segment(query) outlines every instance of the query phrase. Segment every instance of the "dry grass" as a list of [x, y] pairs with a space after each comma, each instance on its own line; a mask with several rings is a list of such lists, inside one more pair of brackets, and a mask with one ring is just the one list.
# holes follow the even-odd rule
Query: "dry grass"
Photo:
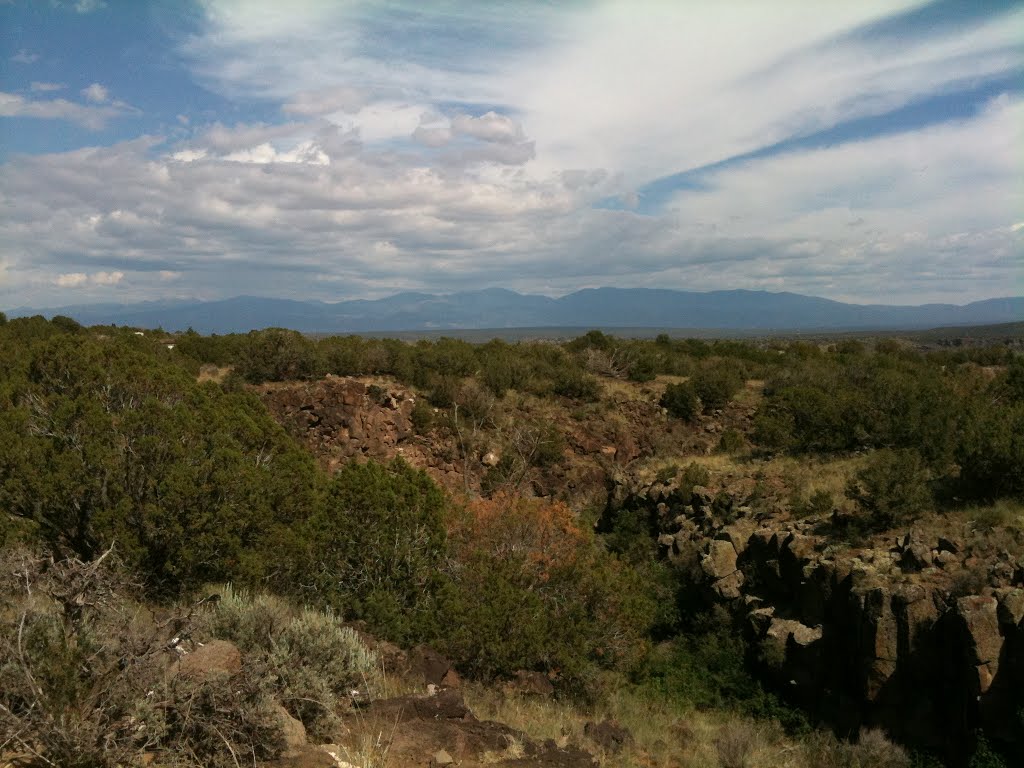
[[763, 399], [764, 380], [747, 380], [743, 388], [733, 397], [734, 402], [743, 407], [756, 407]]
[[233, 370], [231, 366], [219, 367], [212, 364], [203, 364], [200, 368], [197, 378], [197, 383], [212, 382], [219, 384], [222, 383]]
[[1003, 528], [1024, 531], [1024, 502], [1007, 499], [1002, 499], [990, 505], [976, 506], [962, 510], [961, 515], [969, 526], [978, 532], [988, 532], [998, 528]]
[[677, 384], [686, 382], [691, 378], [687, 376], [681, 376], [664, 374], [662, 375], [658, 375], [652, 383], [657, 386], [662, 390], [670, 384]]
[[660, 454], [638, 462], [629, 468], [641, 481], [650, 482], [660, 475], [673, 468], [682, 468], [692, 463], [707, 469], [713, 478], [719, 476], [740, 474], [749, 471], [749, 465], [740, 454]]
[[[776, 724], [759, 722], [725, 712], [698, 712], [681, 705], [646, 699], [624, 689], [611, 693], [607, 699], [591, 710], [554, 700], [503, 694], [495, 689], [469, 684], [464, 690], [466, 702], [479, 718], [504, 722], [536, 741], [565, 739], [593, 753], [603, 768], [818, 768], [824, 736], [808, 744], [787, 737]], [[634, 742], [616, 754], [607, 753], [584, 735], [585, 723], [606, 719], [615, 720], [631, 732]]]
[[336, 749], [329, 750], [338, 762], [364, 768], [389, 768], [391, 761], [389, 755], [398, 724], [396, 720], [392, 729], [387, 731], [372, 727], [367, 723], [360, 721], [346, 733], [345, 743], [337, 745]]
[[791, 492], [806, 497], [822, 491], [832, 494], [837, 502], [843, 499], [846, 485], [853, 476], [864, 464], [866, 456], [854, 456], [842, 458], [779, 457], [763, 463], [759, 468], [769, 476], [781, 478]]
[[633, 401], [650, 402], [657, 402], [664, 392], [666, 383], [662, 383], [661, 379], [666, 377], [660, 377], [656, 380], [642, 383], [632, 382], [628, 380], [608, 377], [600, 377], [601, 390], [601, 401], [629, 402]]

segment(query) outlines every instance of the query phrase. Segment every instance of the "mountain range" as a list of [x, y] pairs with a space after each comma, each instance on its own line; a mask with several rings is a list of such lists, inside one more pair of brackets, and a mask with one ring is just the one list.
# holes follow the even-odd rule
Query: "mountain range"
[[692, 292], [661, 289], [607, 288], [583, 289], [558, 298], [518, 293], [499, 288], [439, 295], [407, 292], [376, 300], [350, 300], [334, 303], [244, 296], [216, 301], [181, 300], [130, 304], [96, 304], [37, 309], [23, 307], [7, 311], [10, 317], [39, 314], [68, 316], [85, 325], [119, 325], [175, 331], [190, 328], [202, 333], [230, 333], [270, 327], [283, 327], [305, 332], [340, 333], [551, 327], [584, 328], [673, 328], [760, 331], [823, 331], [909, 329], [1015, 322], [1024, 319], [1024, 297], [996, 298], [962, 305], [928, 304], [917, 306], [858, 305], [791, 293], [739, 290]]

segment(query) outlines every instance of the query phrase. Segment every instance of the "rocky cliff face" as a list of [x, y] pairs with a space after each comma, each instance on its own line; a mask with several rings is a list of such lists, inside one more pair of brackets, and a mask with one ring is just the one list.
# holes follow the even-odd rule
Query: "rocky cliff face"
[[976, 729], [1024, 754], [1024, 561], [984, 536], [932, 537], [917, 529], [858, 548], [836, 544], [827, 521], [796, 521], [768, 512], [755, 512], [733, 495], [697, 487], [690, 493], [671, 482], [632, 486], [622, 479], [612, 486], [607, 514], [640, 514], [656, 526], [662, 551], [686, 573], [707, 602], [727, 605], [748, 639], [751, 658], [762, 674], [791, 700], [833, 725], [841, 735], [855, 735], [861, 727], [882, 727], [902, 742], [942, 753], [953, 765], [962, 764], [971, 750]]

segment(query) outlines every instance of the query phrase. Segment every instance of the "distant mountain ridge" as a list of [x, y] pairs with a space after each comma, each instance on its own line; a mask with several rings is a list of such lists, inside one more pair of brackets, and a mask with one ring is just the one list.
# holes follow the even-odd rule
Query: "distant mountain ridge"
[[376, 300], [350, 300], [334, 303], [243, 296], [217, 301], [163, 301], [134, 304], [95, 304], [42, 309], [20, 308], [7, 312], [10, 317], [36, 314], [69, 316], [86, 325], [111, 324], [180, 331], [190, 327], [201, 333], [230, 333], [270, 327], [283, 327], [305, 332], [342, 333], [544, 327], [601, 328], [628, 327], [779, 331], [917, 329], [1024, 321], [1024, 297], [995, 298], [962, 305], [930, 304], [915, 306], [860, 305], [791, 293], [742, 290], [699, 292], [636, 288], [587, 288], [556, 298], [492, 288], [448, 294], [402, 293]]

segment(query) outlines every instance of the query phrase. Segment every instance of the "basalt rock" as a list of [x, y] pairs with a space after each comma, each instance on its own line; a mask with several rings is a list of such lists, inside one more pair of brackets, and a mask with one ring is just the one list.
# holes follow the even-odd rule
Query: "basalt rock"
[[1024, 731], [1018, 713], [1024, 710], [1024, 568], [1009, 552], [990, 552], [955, 535], [931, 538], [919, 528], [859, 549], [835, 547], [825, 522], [788, 520], [783, 513], [752, 513], [739, 497], [729, 506], [712, 489], [699, 486], [685, 502], [675, 497], [671, 488], [647, 486], [620, 493], [614, 505], [647, 521], [664, 557], [672, 559], [693, 585], [693, 597], [729, 608], [750, 646], [750, 655], [764, 679], [794, 702], [832, 725], [840, 735], [855, 736], [863, 728], [880, 727], [910, 746], [941, 753], [951, 766], [965, 765], [979, 727], [1011, 754], [1024, 756]]
[[299, 386], [292, 384], [285, 386], [267, 384], [257, 390], [272, 413], [287, 426], [302, 436], [318, 454], [328, 453], [340, 460], [362, 455], [380, 459], [393, 456], [398, 445], [414, 435], [411, 415], [416, 400], [406, 393], [394, 392], [350, 378], [331, 377]]

